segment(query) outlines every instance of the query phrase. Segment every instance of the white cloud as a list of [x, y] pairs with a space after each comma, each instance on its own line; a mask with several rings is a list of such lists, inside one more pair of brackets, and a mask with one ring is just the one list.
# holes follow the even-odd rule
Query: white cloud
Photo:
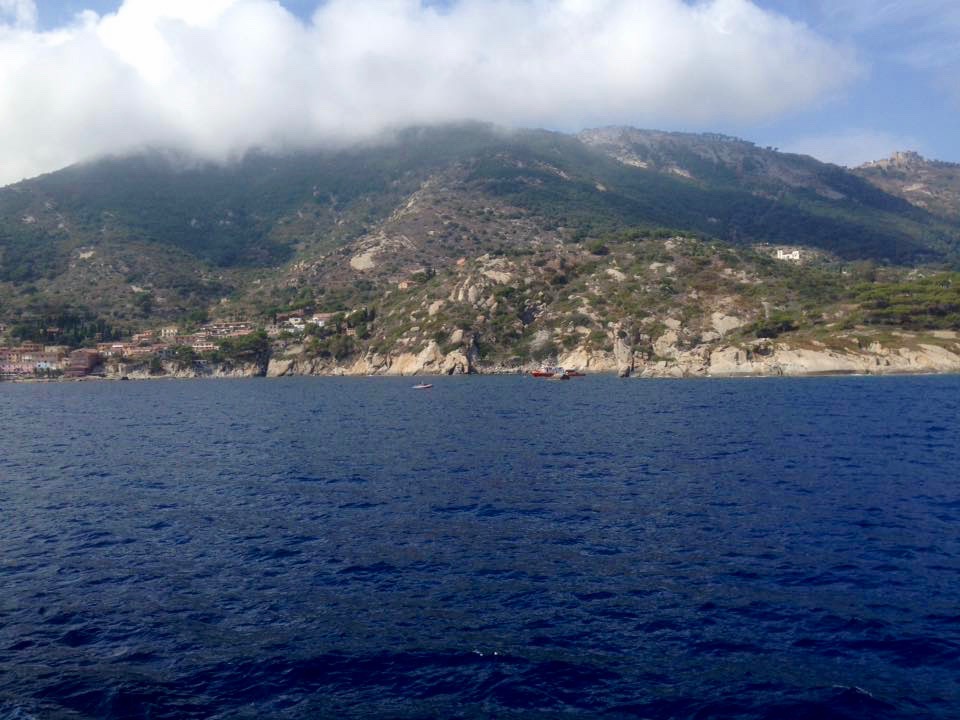
[[256, 146], [275, 149], [358, 138], [391, 126], [472, 118], [513, 125], [575, 129], [594, 124], [698, 125], [755, 121], [809, 106], [846, 86], [860, 71], [852, 52], [827, 42], [806, 27], [743, 0], [571, 0], [458, 0], [440, 7], [415, 0], [327, 0], [305, 24], [271, 0], [126, 0], [116, 13], [101, 17], [88, 11], [70, 26], [47, 32], [35, 31], [36, 12], [32, 0], [0, 0], [0, 184], [108, 152], [120, 152], [146, 145], [167, 145], [213, 158], [226, 158]]
[[896, 151], [913, 150], [923, 152], [922, 144], [915, 138], [869, 129], [855, 128], [836, 133], [800, 137], [786, 143], [781, 149], [786, 152], [809, 155], [822, 161], [850, 167], [856, 167], [870, 161], [888, 158]]
[[0, 25], [5, 24], [11, 24], [15, 27], [22, 28], [34, 28], [37, 23], [37, 9], [34, 0], [0, 0]]

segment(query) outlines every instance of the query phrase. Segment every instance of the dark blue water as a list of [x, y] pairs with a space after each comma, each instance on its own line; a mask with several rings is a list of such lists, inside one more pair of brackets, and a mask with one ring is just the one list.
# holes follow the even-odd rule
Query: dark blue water
[[521, 378], [438, 379], [432, 392], [412, 391], [408, 379], [319, 379], [0, 386], [0, 719], [38, 718], [581, 717], [640, 718], [959, 718], [960, 705], [960, 378], [697, 381], [629, 381], [592, 377], [560, 384]]

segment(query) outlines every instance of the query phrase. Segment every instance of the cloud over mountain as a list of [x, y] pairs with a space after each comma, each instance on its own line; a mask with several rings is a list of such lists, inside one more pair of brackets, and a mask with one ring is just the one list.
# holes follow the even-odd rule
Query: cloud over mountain
[[255, 147], [279, 149], [363, 138], [391, 126], [473, 118], [504, 124], [572, 129], [597, 124], [693, 125], [765, 119], [808, 106], [849, 83], [860, 70], [852, 53], [821, 38], [806, 27], [744, 0], [644, 0], [455, 0], [446, 4], [426, 4], [416, 0], [328, 0], [304, 23], [273, 0], [127, 0], [114, 14], [81, 13], [69, 27], [37, 31], [34, 0], [0, 0], [0, 184], [89, 157], [151, 145], [169, 146], [221, 160]]

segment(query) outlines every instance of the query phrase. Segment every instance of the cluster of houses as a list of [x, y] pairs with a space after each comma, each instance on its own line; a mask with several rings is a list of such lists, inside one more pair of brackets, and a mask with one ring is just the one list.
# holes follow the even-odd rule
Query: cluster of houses
[[134, 360], [161, 354], [174, 347], [188, 347], [199, 354], [216, 350], [220, 340], [248, 335], [256, 332], [256, 326], [249, 321], [211, 323], [203, 326], [195, 333], [183, 334], [178, 326], [170, 326], [162, 328], [158, 331], [150, 330], [134, 335], [130, 342], [98, 343], [97, 350], [105, 359]]
[[25, 342], [16, 347], [0, 347], [0, 378], [13, 379], [24, 377], [62, 374], [67, 377], [81, 377], [89, 374], [105, 360], [117, 361], [132, 361], [158, 355], [176, 346], [186, 346], [201, 354], [217, 349], [217, 342], [227, 338], [239, 337], [254, 333], [258, 328], [251, 322], [220, 322], [207, 324], [194, 333], [184, 335], [177, 326], [169, 326], [156, 331], [152, 330], [137, 334], [129, 341], [106, 342], [98, 343], [96, 347], [71, 351], [67, 346], [46, 346], [35, 343]]
[[[52, 346], [26, 342], [16, 347], [0, 347], [0, 379], [11, 379], [49, 375], [81, 377], [89, 374], [104, 362], [133, 362], [161, 355], [175, 347], [188, 347], [199, 354], [215, 351], [222, 340], [250, 335], [257, 331], [257, 325], [249, 321], [215, 322], [204, 325], [195, 332], [185, 334], [177, 325], [135, 334], [129, 341], [101, 342], [93, 348], [72, 351], [66, 346]], [[334, 313], [307, 313], [304, 309], [278, 314], [274, 323], [267, 327], [268, 336], [275, 337], [288, 333], [301, 334], [311, 325], [326, 327], [335, 317]], [[0, 324], [0, 335], [8, 329]]]
[[0, 378], [9, 379], [27, 376], [48, 375], [64, 375], [68, 377], [82, 377], [92, 372], [101, 359], [96, 350], [89, 349], [71, 350], [65, 346], [46, 346], [35, 343], [26, 342], [16, 347], [0, 347]]
[[308, 315], [305, 309], [276, 314], [275, 323], [267, 327], [268, 336], [275, 337], [288, 332], [299, 334], [304, 332], [308, 325], [314, 325], [321, 328], [326, 327], [335, 317], [336, 313], [315, 313]]

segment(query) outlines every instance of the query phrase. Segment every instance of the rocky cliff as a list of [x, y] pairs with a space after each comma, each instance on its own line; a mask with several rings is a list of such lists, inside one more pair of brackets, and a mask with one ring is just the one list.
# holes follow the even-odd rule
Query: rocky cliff
[[302, 375], [335, 375], [358, 376], [378, 375], [397, 376], [436, 375], [461, 375], [477, 373], [475, 353], [460, 348], [443, 354], [435, 341], [431, 341], [420, 353], [402, 352], [397, 354], [369, 352], [345, 362], [340, 362], [332, 359], [311, 357], [305, 353], [303, 346], [296, 345], [287, 348], [279, 355], [272, 358], [266, 370], [267, 377], [278, 377]]
[[934, 344], [918, 341], [917, 337], [910, 337], [908, 344], [887, 347], [876, 343], [865, 349], [843, 349], [794, 347], [787, 343], [760, 343], [744, 346], [728, 346], [683, 354], [674, 361], [663, 361], [641, 367], [638, 374], [645, 377], [681, 377], [804, 376], [858, 374], [876, 375], [942, 373], [960, 373], [960, 343]]
[[[954, 332], [942, 332], [932, 337], [903, 333], [899, 343], [888, 345], [875, 342], [862, 349], [854, 342], [844, 348], [794, 346], [787, 342], [759, 341], [733, 345], [718, 343], [701, 345], [689, 350], [676, 349], [671, 358], [651, 358], [645, 353], [631, 347], [621, 338], [616, 339], [613, 351], [595, 351], [580, 347], [560, 355], [557, 361], [559, 366], [588, 373], [605, 373], [648, 378], [841, 375], [846, 374], [884, 375], [893, 374], [960, 373], [960, 337]], [[290, 354], [271, 360], [265, 374], [270, 377], [313, 375], [365, 376], [370, 375], [396, 376], [530, 373], [539, 363], [527, 362], [511, 365], [479, 362], [474, 355], [458, 350], [444, 354], [432, 343], [419, 354], [404, 353], [396, 356], [371, 354], [346, 363], [314, 360]]]
[[266, 362], [230, 364], [197, 363], [187, 367], [171, 362], [161, 362], [159, 365], [141, 362], [135, 363], [108, 363], [103, 367], [106, 379], [117, 380], [124, 378], [132, 380], [163, 379], [233, 379], [262, 377], [267, 374]]
[[[561, 353], [555, 360], [560, 366], [590, 374], [616, 374], [622, 377], [652, 378], [916, 374], [960, 373], [960, 332], [938, 331], [931, 333], [896, 333], [882, 341], [865, 342], [862, 335], [835, 338], [832, 347], [815, 341], [798, 344], [789, 341], [757, 340], [730, 343], [720, 339], [683, 350], [682, 330], [667, 329], [655, 344], [657, 355], [631, 345], [618, 328], [613, 329], [612, 350], [598, 350], [583, 346]], [[188, 368], [174, 363], [110, 363], [104, 369], [106, 378], [117, 380], [278, 377], [307, 376], [405, 376], [485, 374], [526, 374], [538, 368], [540, 363], [529, 361], [510, 363], [481, 361], [473, 344], [443, 352], [436, 342], [431, 342], [419, 353], [382, 354], [371, 352], [341, 361], [310, 357], [303, 345], [289, 345], [277, 350], [273, 356], [258, 363], [222, 364], [198, 363]]]

